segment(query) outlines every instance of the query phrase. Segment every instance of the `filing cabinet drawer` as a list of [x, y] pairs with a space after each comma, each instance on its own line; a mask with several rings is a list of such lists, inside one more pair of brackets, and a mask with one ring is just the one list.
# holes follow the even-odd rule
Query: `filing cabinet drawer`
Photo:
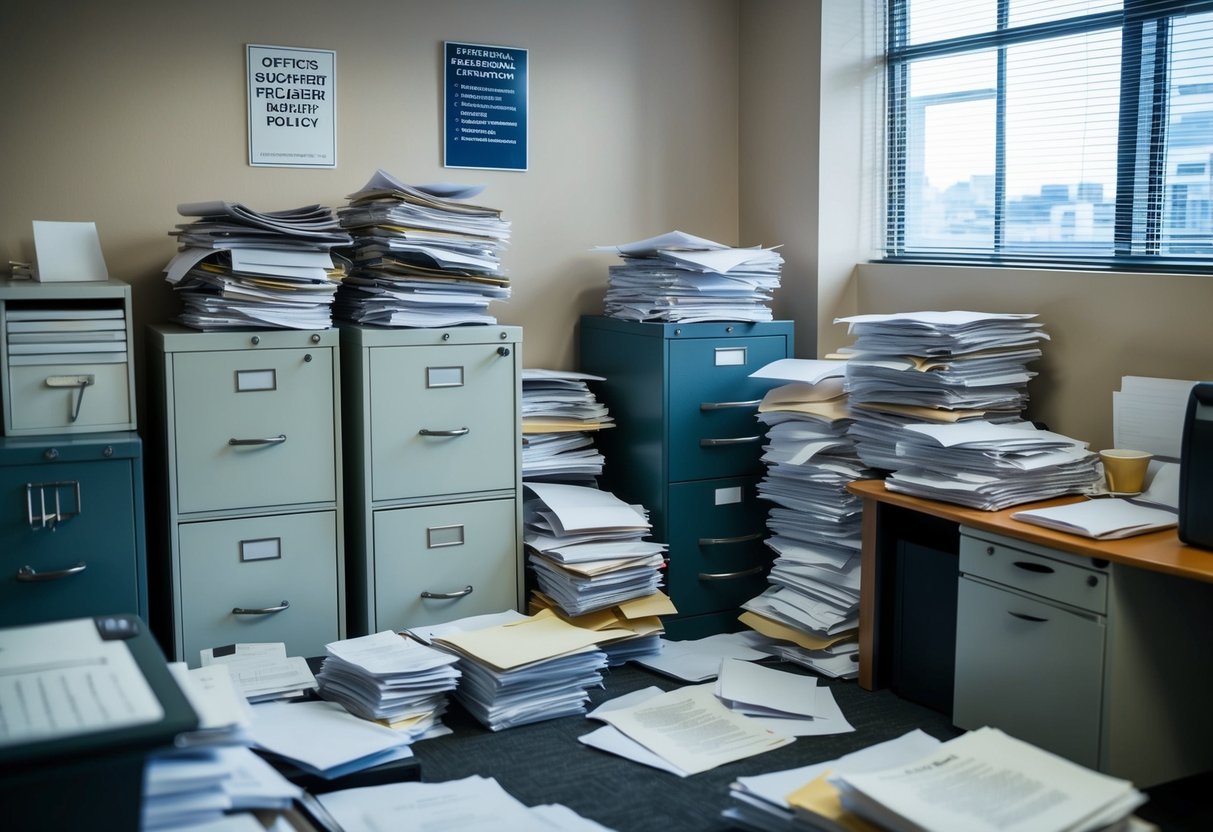
[[515, 357], [508, 348], [488, 344], [453, 344], [436, 347], [378, 347], [370, 350], [370, 458], [372, 499], [378, 501], [469, 493], [516, 488], [517, 409]]
[[1101, 614], [1106, 613], [1108, 577], [1104, 570], [1081, 565], [1082, 559], [1067, 560], [1061, 552], [1052, 552], [1047, 556], [1029, 551], [1020, 546], [1010, 546], [995, 534], [984, 538], [962, 533], [960, 540], [959, 568], [962, 573], [977, 576], [1025, 592]]
[[[138, 439], [128, 439], [120, 444], [97, 443], [87, 450], [63, 445], [54, 449], [69, 461], [10, 465], [12, 441], [3, 441], [0, 469], [0, 627], [70, 618], [120, 613], [147, 614], [143, 572], [142, 511], [131, 503], [141, 499]], [[46, 437], [48, 443], [64, 437]]]
[[379, 510], [374, 513], [374, 587], [376, 629], [392, 628], [444, 622], [458, 618], [515, 608], [518, 601], [518, 568], [516, 544], [516, 503], [510, 499]]
[[8, 369], [12, 399], [10, 412], [13, 432], [52, 433], [63, 430], [121, 430], [133, 427], [134, 415], [131, 411], [130, 371], [126, 362], [98, 364], [61, 364], [12, 366]]
[[179, 513], [256, 508], [336, 500], [333, 349], [325, 347], [303, 348], [178, 353], [172, 356], [173, 439], [175, 443], [177, 507]]
[[669, 343], [668, 432], [669, 479], [675, 481], [762, 473], [761, 450], [765, 429], [755, 418], [758, 403], [775, 382], [748, 376], [771, 362], [786, 357], [787, 339], [780, 335], [730, 338], [673, 340]]
[[674, 484], [670, 486], [669, 558], [667, 588], [681, 617], [734, 608], [760, 594], [767, 586], [766, 575], [775, 554], [762, 542], [766, 538], [765, 514], [757, 497], [757, 478], [750, 477]]
[[288, 655], [323, 655], [325, 644], [338, 639], [342, 627], [339, 597], [343, 587], [334, 553], [338, 550], [336, 512], [328, 511], [179, 524], [178, 655], [192, 666], [198, 666], [200, 649], [238, 642], [285, 642]]

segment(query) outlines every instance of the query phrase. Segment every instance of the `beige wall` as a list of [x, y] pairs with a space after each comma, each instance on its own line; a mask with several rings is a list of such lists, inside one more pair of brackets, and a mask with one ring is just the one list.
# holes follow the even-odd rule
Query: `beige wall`
[[[153, 0], [101, 3], [72, 0], [58, 3], [4, 3], [0, 15], [10, 81], [0, 86], [0, 110], [5, 116], [0, 163], [0, 237], [8, 260], [32, 258], [31, 219], [96, 221], [111, 276], [132, 283], [137, 326], [166, 320], [180, 308], [161, 272], [173, 253], [177, 203], [226, 198], [266, 211], [317, 202], [336, 208], [380, 166], [407, 182], [449, 181], [488, 184], [478, 201], [501, 208], [513, 227], [512, 243], [503, 260], [513, 279], [513, 298], [489, 306], [501, 323], [524, 326], [524, 364], [530, 367], [574, 367], [577, 315], [600, 312], [611, 256], [587, 251], [593, 245], [625, 242], [676, 228], [731, 244], [738, 235], [738, 17], [736, 0], [614, 0], [610, 2], [453, 0], [353, 0], [345, 3], [293, 0], [183, 4]], [[441, 167], [441, 41], [449, 39], [527, 48], [530, 62], [530, 169], [525, 172], [457, 170]], [[336, 51], [337, 160], [335, 170], [267, 169], [247, 165], [244, 46], [248, 43], [330, 49]]]

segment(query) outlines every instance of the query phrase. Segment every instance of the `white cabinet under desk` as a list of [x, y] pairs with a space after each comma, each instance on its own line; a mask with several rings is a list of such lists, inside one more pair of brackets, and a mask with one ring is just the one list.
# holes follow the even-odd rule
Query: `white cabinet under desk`
[[345, 325], [341, 326], [346, 506], [350, 620], [351, 635], [443, 622], [467, 616], [522, 608], [520, 429], [522, 329], [497, 325], [428, 329], [393, 329]]
[[1213, 585], [1115, 562], [1068, 553], [987, 531], [961, 526], [959, 583], [953, 720], [958, 727], [973, 729], [988, 724], [1084, 765], [1147, 787], [1213, 768], [1213, 710], [1208, 703], [1213, 678], [1213, 653], [1209, 649], [1209, 634], [1213, 632]]
[[285, 642], [288, 655], [322, 655], [326, 644], [346, 635], [340, 427], [339, 334], [336, 330], [201, 332], [177, 326], [152, 326], [148, 338], [151, 426], [158, 497], [148, 515], [160, 572], [153, 576], [153, 622], [167, 651], [196, 667], [200, 649], [238, 642]]

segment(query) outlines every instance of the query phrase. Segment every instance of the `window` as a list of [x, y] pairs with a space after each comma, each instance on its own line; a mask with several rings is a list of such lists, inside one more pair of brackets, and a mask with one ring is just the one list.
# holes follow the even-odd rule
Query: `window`
[[887, 190], [884, 253], [888, 260], [1209, 271], [1213, 263], [1213, 0], [887, 0]]

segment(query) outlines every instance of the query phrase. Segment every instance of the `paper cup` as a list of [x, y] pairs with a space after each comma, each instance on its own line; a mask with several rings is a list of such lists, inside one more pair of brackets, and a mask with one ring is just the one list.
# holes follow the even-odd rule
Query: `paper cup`
[[1143, 489], [1149, 462], [1153, 455], [1147, 452], [1125, 449], [1111, 449], [1101, 451], [1100, 455], [1104, 468], [1107, 490], [1114, 493], [1140, 493]]

